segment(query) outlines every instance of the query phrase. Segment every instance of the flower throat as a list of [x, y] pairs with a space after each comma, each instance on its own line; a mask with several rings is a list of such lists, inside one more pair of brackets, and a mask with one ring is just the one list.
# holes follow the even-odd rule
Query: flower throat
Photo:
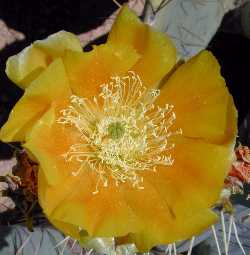
[[154, 105], [154, 101], [159, 95], [161, 91], [154, 89], [148, 90], [142, 83], [140, 77], [130, 70], [127, 75], [112, 77], [109, 83], [101, 85], [101, 93], [91, 99], [79, 97], [75, 95], [71, 96], [69, 106], [61, 111], [61, 116], [57, 121], [58, 123], [75, 127], [79, 132], [81, 138], [78, 143], [72, 144], [68, 151], [63, 155], [66, 161], [71, 161], [75, 160], [81, 163], [78, 170], [71, 173], [76, 176], [82, 171], [87, 168], [95, 172], [98, 177], [97, 179], [96, 190], [92, 192], [95, 194], [99, 192], [100, 185], [106, 187], [112, 179], [117, 186], [125, 182], [129, 182], [134, 188], [143, 189], [143, 178], [140, 174], [144, 171], [155, 171], [158, 165], [171, 166], [174, 161], [169, 151], [175, 146], [167, 140], [172, 135], [181, 134], [181, 129], [174, 132], [168, 130], [173, 124], [176, 117], [172, 110], [174, 106], [166, 104], [164, 109]]

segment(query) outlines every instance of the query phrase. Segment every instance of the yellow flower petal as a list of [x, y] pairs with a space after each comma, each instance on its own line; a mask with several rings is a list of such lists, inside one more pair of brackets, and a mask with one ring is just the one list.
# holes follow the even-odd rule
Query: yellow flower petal
[[125, 5], [121, 10], [113, 26], [108, 38], [108, 43], [121, 45], [120, 47], [124, 47], [122, 45], [127, 45], [131, 46], [142, 56], [132, 69], [134, 71], [140, 76], [145, 86], [152, 88], [153, 87], [157, 87], [160, 80], [172, 69], [176, 62], [176, 50], [173, 44], [166, 34], [160, 32], [155, 30], [141, 22], [137, 16]]
[[71, 94], [67, 78], [62, 61], [63, 60], [57, 59], [28, 87], [22, 97], [15, 106], [12, 111], [7, 122], [5, 124], [0, 131], [0, 139], [5, 142], [24, 141], [26, 133], [31, 129], [33, 125], [50, 106], [51, 103], [55, 101], [60, 102], [67, 100]]
[[[221, 77], [219, 64], [212, 54], [207, 51], [204, 51], [178, 68], [173, 74], [162, 88], [159, 98], [157, 98], [156, 103], [162, 106], [166, 104], [173, 104], [176, 117], [175, 126], [181, 128], [185, 137], [199, 138], [204, 139], [210, 142], [219, 143], [226, 143], [229, 138], [225, 133], [228, 125], [233, 125], [233, 129], [236, 130], [236, 113], [235, 113], [231, 124], [227, 122], [227, 113], [229, 108], [232, 107], [232, 102], [229, 98], [229, 93], [226, 87], [224, 79]], [[234, 130], [233, 137], [235, 134]]]
[[[175, 221], [175, 225], [171, 226], [155, 225], [153, 221], [148, 221], [145, 225], [145, 230], [140, 233], [135, 233], [129, 234], [126, 238], [126, 243], [134, 243], [139, 251], [143, 252], [147, 252], [155, 246], [160, 244], [164, 245], [191, 238], [191, 237], [199, 234], [210, 226], [216, 222], [217, 218], [216, 214], [206, 208], [198, 213], [193, 213], [191, 216], [184, 219], [180, 222], [178, 222], [179, 226]], [[177, 239], [175, 233], [175, 228], [178, 229], [183, 228], [183, 235], [181, 239]], [[153, 219], [154, 219], [158, 216], [155, 215]], [[166, 240], [170, 240], [167, 244]]]
[[[39, 199], [42, 206], [49, 219], [66, 224], [71, 224], [69, 232], [73, 225], [84, 228], [92, 236], [101, 236], [124, 235], [131, 231], [136, 231], [136, 221], [133, 212], [123, 201], [121, 195], [117, 190], [115, 185], [111, 185], [101, 191], [97, 196], [93, 195], [96, 187], [98, 176], [86, 166], [85, 168], [80, 171], [79, 175], [75, 176], [71, 173], [78, 170], [80, 166], [74, 162], [66, 162], [63, 155], [68, 149], [71, 143], [75, 144], [73, 131], [63, 127], [54, 122], [55, 118], [55, 111], [52, 107], [35, 125], [27, 138], [27, 143], [23, 146], [30, 151], [40, 163], [41, 167], [39, 177]], [[74, 185], [78, 189], [71, 189]], [[79, 137], [75, 137], [75, 140], [79, 139]]]
[[41, 40], [35, 41], [33, 45], [38, 48], [42, 50], [47, 56], [48, 57], [53, 58], [62, 57], [64, 54], [66, 50], [70, 50], [78, 52], [82, 52], [82, 49], [79, 38], [75, 35], [69, 32], [63, 31], [61, 31], [51, 35], [47, 38], [45, 40]]
[[[122, 236], [127, 234], [131, 231], [138, 231], [138, 219], [136, 218], [134, 213], [122, 198], [122, 194], [116, 189], [115, 185], [110, 185], [105, 189], [101, 190], [98, 195], [86, 194], [86, 189], [83, 187], [90, 181], [85, 177], [89, 176], [87, 168], [84, 173], [78, 177], [76, 184], [79, 187], [77, 191], [72, 192], [70, 196], [66, 196], [63, 201], [53, 212], [50, 216], [53, 219], [79, 226], [88, 232], [91, 237], [103, 237]], [[57, 186], [52, 188], [48, 191], [51, 195], [61, 187]], [[96, 177], [92, 179], [92, 184], [95, 179]], [[67, 182], [64, 183], [66, 188]], [[73, 214], [75, 218], [71, 218]]]
[[218, 199], [223, 185], [223, 182], [229, 170], [233, 155], [233, 148], [205, 143], [201, 141], [181, 137], [176, 143], [175, 149], [173, 151], [174, 164], [168, 167], [160, 166], [157, 169], [156, 173], [152, 173], [148, 172], [143, 175], [146, 180], [155, 186], [161, 196], [166, 200], [170, 207], [173, 215], [180, 217], [186, 213], [191, 213], [196, 210], [212, 207]]
[[[47, 213], [48, 203], [48, 198], [47, 194], [48, 194], [47, 190], [49, 186], [47, 182], [46, 177], [43, 172], [42, 169], [39, 169], [38, 176], [38, 194], [39, 202], [43, 209], [44, 208], [45, 208], [44, 212], [45, 214]], [[63, 223], [65, 222], [55, 220], [51, 218], [49, 218], [50, 222], [59, 229], [68, 235], [77, 239], [79, 239], [79, 227], [71, 224]], [[56, 200], [54, 196], [54, 194], [49, 194], [51, 199], [49, 200]]]
[[[108, 188], [96, 196], [87, 191], [94, 190], [95, 182], [87, 168], [83, 173], [76, 177], [70, 175], [64, 182], [59, 184], [60, 185], [49, 186], [45, 183], [40, 183], [39, 189], [43, 189], [45, 194], [43, 199], [40, 198], [41, 204], [46, 209], [45, 212], [50, 220], [62, 223], [67, 232], [72, 232], [72, 227], [83, 228], [93, 237], [104, 236], [122, 235], [127, 234], [129, 230], [135, 230], [136, 222], [131, 211], [121, 199], [120, 195], [113, 189]], [[78, 188], [73, 190], [71, 189], [72, 185]], [[65, 189], [61, 189], [62, 185]], [[116, 227], [118, 223], [119, 228]]]
[[[62, 183], [54, 186], [40, 185], [40, 189], [46, 189], [46, 198], [41, 199], [43, 207], [50, 211], [45, 211], [48, 215], [49, 219], [68, 224], [69, 230], [75, 226], [79, 226], [87, 230], [90, 235], [95, 236], [112, 236], [112, 232], [119, 236], [124, 235], [130, 232], [134, 232], [130, 236], [130, 241], [136, 242], [140, 250], [146, 250], [157, 244], [169, 243], [189, 237], [200, 232], [215, 221], [216, 217], [208, 208], [216, 201], [230, 162], [230, 151], [223, 146], [212, 145], [190, 139], [185, 139], [181, 138], [175, 149], [175, 164], [168, 168], [158, 169], [156, 174], [149, 172], [144, 175], [144, 189], [140, 191], [126, 185], [120, 187], [118, 194], [116, 188], [110, 186], [99, 194], [95, 196], [89, 191], [94, 189], [95, 182], [95, 178], [86, 168], [83, 173], [76, 177], [70, 177]], [[40, 155], [38, 155], [39, 161], [44, 162]], [[53, 161], [58, 155], [51, 155]], [[41, 140], [44, 140], [43, 134], [40, 132]], [[78, 187], [77, 191], [70, 187]], [[137, 230], [142, 232], [135, 232], [135, 225]], [[204, 161], [206, 161], [205, 168], [204, 167]], [[208, 188], [212, 186], [214, 190]], [[51, 143], [52, 148], [55, 144]], [[63, 185], [64, 189], [60, 189]], [[127, 214], [129, 210], [131, 214]]]
[[210, 225], [216, 221], [217, 217], [210, 209], [218, 199], [226, 176], [232, 162], [233, 148], [209, 144], [197, 140], [180, 137], [179, 140], [175, 139], [176, 145], [173, 152], [174, 164], [168, 167], [158, 167], [156, 172], [146, 172], [143, 174], [144, 180], [144, 189], [140, 192], [126, 188], [125, 194], [125, 198], [128, 204], [134, 211], [141, 223], [141, 232], [137, 233], [133, 233], [129, 235], [129, 242], [135, 242], [139, 250], [145, 251], [158, 244], [162, 244], [171, 243], [178, 240], [183, 240], [195, 235], [199, 234]]
[[24, 89], [29, 86], [29, 85], [51, 62], [54, 58], [64, 56], [65, 50], [82, 51], [82, 49], [79, 40], [76, 36], [71, 33], [63, 31], [61, 31], [48, 37], [47, 39], [34, 42], [35, 43], [26, 48], [20, 53], [9, 58], [6, 65], [6, 72], [9, 78], [15, 83], [19, 86]]
[[6, 73], [9, 78], [16, 84], [23, 89], [29, 85], [31, 81], [39, 75], [46, 67], [47, 66], [46, 55], [40, 50], [31, 45], [18, 54], [13, 56], [8, 59], [6, 66]]
[[64, 63], [69, 77], [70, 83], [72, 89], [74, 94], [79, 95], [83, 97], [90, 97], [98, 94], [100, 89], [100, 85], [103, 84], [109, 80], [111, 76], [121, 75], [129, 70], [138, 60], [139, 56], [133, 48], [129, 46], [119, 47], [115, 45], [105, 44], [106, 45], [97, 46], [90, 52], [84, 52], [80, 53], [76, 52], [68, 51], [64, 58]]
[[[42, 169], [43, 169], [49, 185], [53, 185], [62, 181], [70, 175], [74, 170], [74, 168], [79, 168], [79, 163], [72, 163], [66, 162], [63, 156], [68, 150], [71, 145], [76, 143], [80, 139], [80, 135], [71, 127], [61, 129], [61, 125], [55, 122], [58, 116], [58, 108], [62, 109], [53, 103], [46, 113], [38, 120], [37, 120], [32, 129], [29, 133], [26, 138], [26, 142], [23, 146], [30, 151], [40, 163]], [[70, 136], [68, 135], [70, 132]]]
[[[111, 185], [101, 191], [97, 196], [92, 195], [96, 188], [96, 181], [98, 176], [86, 166], [77, 176], [73, 176], [72, 172], [78, 170], [79, 164], [72, 162], [66, 162], [62, 156], [68, 149], [70, 144], [75, 143], [72, 128], [70, 130], [54, 122], [55, 120], [55, 109], [51, 108], [35, 125], [27, 138], [27, 143], [23, 146], [30, 151], [40, 163], [41, 167], [39, 177], [39, 200], [50, 220], [67, 224], [71, 224], [68, 231], [72, 232], [73, 225], [84, 228], [92, 236], [99, 236], [126, 235], [130, 230], [136, 231], [136, 221], [133, 213], [129, 207], [123, 202], [121, 194], [117, 191], [115, 185]], [[72, 190], [72, 186], [77, 187], [77, 189]], [[75, 140], [80, 139], [77, 136]], [[66, 135], [70, 132], [70, 136]]]
[[[162, 175], [151, 180], [147, 179], [144, 181], [145, 189], [139, 192], [135, 190], [126, 191], [126, 201], [138, 217], [138, 221], [140, 226], [140, 231], [129, 234], [121, 243], [135, 243], [137, 247], [140, 251], [148, 251], [153, 247], [160, 244], [168, 244], [189, 238], [194, 235], [199, 234], [210, 225], [214, 223], [217, 219], [217, 217], [206, 205], [205, 201], [202, 201], [199, 194], [195, 193], [190, 196], [189, 189], [185, 188], [191, 184], [185, 184], [182, 188], [177, 184], [176, 188], [167, 178], [160, 180], [164, 176]], [[172, 201], [167, 198], [174, 197], [175, 201], [171, 204]], [[169, 169], [165, 169], [166, 172]], [[177, 204], [179, 208], [177, 210]]]
[[[136, 243], [140, 250], [146, 250], [159, 243], [169, 243], [187, 238], [199, 233], [215, 221], [217, 216], [208, 209], [214, 204], [218, 197], [231, 162], [232, 146], [236, 132], [235, 125], [236, 119], [234, 107], [230, 97], [228, 97], [227, 111], [219, 114], [225, 114], [225, 121], [232, 124], [230, 128], [225, 128], [223, 133], [230, 137], [227, 144], [220, 146], [207, 143], [201, 140], [181, 137], [171, 137], [170, 142], [175, 142], [175, 148], [173, 152], [174, 165], [169, 167], [158, 167], [156, 172], [142, 172], [144, 190], [138, 190], [127, 184], [120, 184], [118, 190], [111, 185], [101, 190], [96, 197], [91, 192], [95, 187], [97, 176], [86, 167], [79, 176], [67, 176], [74, 167], [62, 162], [60, 157], [74, 141], [69, 140], [75, 137], [73, 129], [62, 128], [57, 124], [47, 124], [46, 118], [41, 121], [38, 129], [33, 128], [33, 134], [29, 142], [32, 146], [27, 146], [35, 155], [41, 165], [47, 179], [53, 186], [40, 187], [46, 189], [46, 197], [42, 203], [49, 218], [65, 224], [64, 228], [69, 233], [74, 226], [79, 226], [87, 231], [90, 236], [119, 236], [128, 235], [129, 240]], [[68, 139], [62, 147], [58, 146], [67, 133], [71, 134]], [[50, 139], [50, 143], [42, 142]], [[71, 187], [79, 187], [77, 191]], [[213, 190], [208, 189], [212, 186]], [[59, 174], [61, 178], [57, 179]]]

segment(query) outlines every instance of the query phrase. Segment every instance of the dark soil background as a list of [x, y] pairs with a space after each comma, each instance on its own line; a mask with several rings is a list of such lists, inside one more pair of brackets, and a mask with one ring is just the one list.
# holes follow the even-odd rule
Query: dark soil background
[[[5, 122], [12, 107], [22, 94], [22, 91], [9, 81], [4, 72], [6, 60], [10, 56], [17, 53], [27, 46], [35, 40], [44, 38], [51, 34], [63, 29], [77, 34], [85, 32], [99, 25], [117, 8], [112, 0], [62, 0], [58, 1], [46, 0], [41, 1], [15, 0], [0, 0], [0, 19], [4, 20], [8, 26], [25, 34], [26, 39], [8, 46], [0, 52], [0, 126]], [[209, 46], [208, 49], [212, 51], [219, 61], [222, 68], [222, 73], [226, 80], [230, 91], [234, 98], [236, 106], [239, 112], [239, 128], [241, 125], [240, 139], [241, 143], [250, 145], [250, 139], [249, 128], [243, 128], [244, 120], [250, 110], [250, 94], [248, 90], [250, 84], [250, 80], [249, 76], [250, 72], [250, 40], [239, 33], [231, 33], [231, 31], [225, 32], [224, 25], [229, 20], [234, 23], [234, 27], [240, 27], [239, 20], [233, 18], [235, 13], [229, 13], [224, 20], [222, 26], [214, 37]], [[0, 143], [0, 158], [12, 157], [12, 149], [7, 145]], [[125, 0], [119, 0], [120, 4], [126, 2]]]

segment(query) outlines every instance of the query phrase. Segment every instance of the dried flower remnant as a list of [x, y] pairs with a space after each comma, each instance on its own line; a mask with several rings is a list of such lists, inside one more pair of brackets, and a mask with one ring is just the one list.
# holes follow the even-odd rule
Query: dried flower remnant
[[[17, 158], [18, 162], [16, 166], [14, 167], [13, 172], [18, 179], [19, 185], [21, 189], [22, 189], [27, 200], [32, 202], [33, 201], [37, 199], [37, 190], [38, 172], [38, 168], [37, 164], [30, 159], [25, 151], [18, 153]], [[13, 178], [12, 179], [14, 182]]]
[[[230, 171], [225, 179], [224, 184], [224, 188], [221, 193], [220, 200], [219, 200], [217, 205], [222, 206], [225, 211], [231, 213], [234, 211], [233, 206], [230, 200], [231, 195], [236, 194], [244, 194], [244, 184], [249, 184], [250, 182], [250, 151], [249, 147], [240, 145], [235, 149], [234, 155], [235, 153], [235, 157], [233, 162], [232, 163]], [[248, 200], [250, 196], [250, 194], [246, 194], [246, 200]]]
[[[242, 160], [246, 163], [250, 164], [250, 148], [246, 146], [239, 145], [239, 147], [237, 148], [235, 152], [237, 159], [237, 160], [241, 160], [242, 162]], [[249, 179], [248, 179], [250, 183], [250, 178], [250, 177], [248, 177]]]
[[241, 193], [242, 195], [243, 191], [243, 187], [244, 183], [250, 184], [250, 151], [249, 147], [240, 145], [239, 146], [235, 151], [235, 160], [232, 164], [231, 170], [230, 171], [225, 181], [225, 185], [231, 190], [233, 194]]

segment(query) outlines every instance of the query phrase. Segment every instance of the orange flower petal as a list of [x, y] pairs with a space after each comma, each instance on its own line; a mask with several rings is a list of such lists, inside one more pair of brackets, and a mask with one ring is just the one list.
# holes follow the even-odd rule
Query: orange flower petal
[[131, 47], [127, 46], [119, 47], [115, 45], [105, 44], [106, 45], [97, 46], [90, 52], [84, 52], [80, 53], [76, 52], [68, 51], [64, 58], [64, 62], [69, 78], [70, 84], [74, 94], [79, 95], [83, 97], [91, 97], [99, 94], [100, 86], [109, 80], [111, 76], [121, 75], [128, 71], [137, 61], [139, 57], [135, 50]]
[[[41, 203], [45, 211], [49, 218], [81, 227], [85, 229], [93, 236], [103, 236], [122, 235], [127, 234], [129, 230], [135, 230], [136, 222], [133, 217], [133, 213], [122, 200], [116, 186], [112, 185], [101, 190], [99, 194], [93, 196], [98, 180], [98, 176], [86, 166], [77, 176], [73, 176], [71, 172], [79, 170], [80, 165], [74, 162], [66, 162], [62, 155], [69, 150], [70, 145], [77, 143], [80, 139], [78, 133], [74, 134], [75, 131], [71, 127], [67, 128], [59, 124], [55, 123], [55, 112], [52, 107], [35, 125], [27, 138], [27, 142], [24, 146], [33, 154], [40, 163], [43, 174], [47, 182], [41, 181], [39, 185]], [[73, 187], [79, 187], [74, 190]]]
[[92, 236], [103, 236], [124, 235], [131, 231], [136, 231], [136, 220], [133, 212], [122, 199], [122, 196], [115, 185], [111, 184], [106, 188], [101, 189], [97, 195], [92, 194], [96, 188], [98, 177], [93, 171], [89, 170], [87, 166], [79, 172], [79, 175], [73, 177], [72, 172], [79, 170], [79, 164], [74, 162], [66, 162], [62, 155], [68, 151], [70, 146], [80, 140], [78, 133], [74, 134], [75, 131], [70, 127], [65, 127], [59, 124], [55, 123], [55, 109], [51, 108], [35, 125], [27, 138], [27, 143], [23, 146], [30, 151], [40, 163], [42, 173], [39, 174], [39, 200], [49, 219], [68, 224], [84, 228]]
[[[47, 182], [46, 177], [43, 172], [42, 169], [39, 169], [38, 176], [38, 196], [40, 205], [45, 209], [43, 213], [47, 213], [48, 198], [47, 193], [47, 188], [49, 187]], [[68, 235], [69, 235], [72, 237], [79, 239], [79, 227], [74, 225], [65, 223], [61, 221], [53, 220], [50, 217], [49, 219], [52, 224], [62, 231]], [[50, 195], [51, 198], [54, 198], [54, 195]], [[51, 199], [48, 201], [52, 202]], [[54, 201], [55, 203], [55, 198]]]
[[[124, 201], [121, 194], [115, 185], [110, 185], [106, 188], [101, 189], [98, 194], [94, 195], [92, 194], [96, 178], [92, 178], [92, 186], [88, 184], [90, 182], [87, 177], [94, 174], [87, 170], [86, 172], [79, 176], [77, 181], [79, 189], [71, 195], [66, 197], [63, 201], [53, 212], [50, 216], [51, 218], [78, 226], [86, 230], [91, 237], [105, 237], [122, 236], [128, 234], [130, 230], [134, 232], [138, 231], [138, 221], [130, 207]], [[57, 186], [48, 191], [52, 194], [61, 187]], [[74, 215], [74, 219], [72, 219], [72, 215]]]
[[[32, 131], [29, 142], [32, 146], [27, 146], [38, 159], [48, 182], [54, 186], [45, 186], [46, 194], [43, 205], [49, 218], [67, 225], [63, 226], [69, 233], [74, 226], [79, 226], [86, 230], [92, 236], [122, 236], [128, 234], [130, 239], [137, 244], [140, 250], [146, 250], [159, 243], [170, 243], [174, 241], [184, 239], [200, 232], [215, 221], [216, 217], [209, 209], [217, 199], [231, 161], [232, 149], [231, 143], [222, 146], [205, 143], [201, 140], [178, 137], [169, 138], [176, 144], [173, 154], [175, 161], [174, 166], [167, 168], [159, 167], [157, 173], [145, 172], [144, 177], [144, 190], [135, 189], [126, 184], [120, 186], [118, 192], [116, 187], [109, 186], [100, 190], [100, 194], [93, 195], [97, 177], [86, 167], [78, 177], [68, 176], [73, 167], [62, 162], [59, 156], [66, 152], [69, 147], [77, 138], [72, 129], [66, 129], [54, 123], [55, 117], [49, 120], [43, 119]], [[233, 103], [231, 102], [226, 119], [235, 122], [235, 113]], [[235, 135], [235, 128], [231, 127], [223, 132], [231, 135]], [[66, 138], [65, 130], [71, 137], [61, 146], [56, 145]], [[45, 143], [48, 139], [50, 139], [50, 143]], [[58, 175], [65, 176], [58, 179]], [[71, 187], [80, 187], [76, 190]], [[213, 191], [209, 190], [212, 185]], [[72, 137], [76, 138], [70, 141]]]
[[62, 61], [63, 60], [57, 59], [33, 82], [31, 84], [26, 90], [22, 98], [18, 102], [13, 109], [10, 115], [8, 120], [2, 128], [0, 132], [0, 139], [5, 142], [24, 141], [27, 131], [31, 129], [33, 125], [49, 107], [53, 101], [61, 102], [67, 100], [71, 93], [68, 82]]
[[[26, 138], [26, 142], [23, 146], [30, 151], [40, 163], [41, 168], [43, 169], [49, 185], [53, 185], [62, 181], [70, 175], [74, 170], [79, 168], [79, 163], [66, 162], [63, 156], [69, 149], [72, 144], [79, 142], [80, 138], [80, 134], [71, 127], [65, 127], [61, 128], [63, 125], [56, 123], [57, 118], [59, 118], [58, 110], [57, 106], [52, 104], [48, 111], [38, 120], [36, 122], [32, 129], [29, 133]], [[63, 108], [59, 107], [60, 111]]]
[[[52, 222], [56, 221], [58, 225], [62, 224], [67, 233], [72, 233], [76, 227], [85, 229], [92, 237], [107, 236], [118, 236], [125, 235], [130, 231], [138, 231], [137, 224], [137, 220], [133, 212], [122, 199], [122, 196], [114, 184], [100, 190], [96, 196], [93, 193], [96, 187], [98, 176], [86, 166], [76, 177], [70, 174], [63, 179], [62, 178], [56, 183], [48, 184], [51, 177], [55, 178], [51, 172], [63, 174], [63, 170], [69, 172], [75, 169], [73, 164], [59, 167], [59, 157], [57, 150], [52, 152], [50, 147], [54, 147], [53, 139], [50, 138], [50, 146], [42, 147], [43, 150], [35, 148], [34, 140], [40, 143], [42, 140], [48, 138], [42, 133], [38, 134], [41, 138], [35, 137], [34, 132], [32, 138], [32, 142], [28, 142], [25, 146], [34, 154], [41, 164], [41, 168], [39, 174], [39, 200], [47, 216]], [[47, 122], [45, 116], [42, 121]], [[46, 129], [46, 124], [42, 127]], [[45, 159], [49, 163], [45, 164]], [[55, 165], [56, 160], [58, 161], [56, 166]], [[59, 168], [56, 171], [55, 167]], [[57, 130], [57, 133], [61, 131]]]
[[155, 30], [141, 22], [134, 12], [133, 12], [125, 5], [121, 10], [113, 26], [108, 38], [108, 43], [120, 45], [121, 48], [124, 45], [128, 45], [133, 47], [141, 56], [139, 60], [132, 69], [134, 71], [140, 76], [145, 86], [152, 88], [153, 87], [157, 87], [160, 81], [172, 68], [176, 62], [176, 50], [173, 44], [169, 38], [165, 34]]
[[168, 80], [161, 90], [161, 94], [155, 103], [161, 106], [165, 105], [167, 103], [173, 105], [176, 116], [175, 126], [181, 128], [184, 136], [188, 137], [205, 139], [205, 140], [216, 143], [223, 143], [227, 142], [229, 138], [229, 134], [226, 134], [227, 125], [233, 125], [233, 136], [235, 135], [236, 125], [236, 112], [234, 109], [231, 117], [232, 121], [228, 123], [227, 113], [231, 107], [234, 107], [233, 103], [229, 97], [229, 93], [225, 85], [225, 80], [221, 77], [219, 64], [212, 54], [207, 51], [204, 51], [197, 56], [193, 58], [179, 68]]
[[174, 165], [167, 167], [163, 167], [159, 166], [155, 172], [144, 172], [144, 190], [140, 191], [126, 189], [125, 193], [127, 203], [136, 213], [141, 223], [141, 232], [129, 234], [129, 240], [135, 243], [140, 250], [145, 251], [158, 244], [162, 244], [171, 243], [177, 240], [183, 240], [191, 236], [199, 234], [210, 225], [216, 221], [217, 217], [210, 209], [218, 199], [223, 185], [223, 181], [228, 173], [233, 157], [233, 148], [209, 144], [197, 140], [180, 137], [179, 139], [175, 139], [176, 145], [173, 151]]
[[34, 42], [35, 43], [26, 48], [20, 53], [9, 58], [6, 65], [6, 72], [9, 78], [15, 83], [19, 86], [24, 89], [45, 69], [54, 58], [63, 56], [65, 51], [69, 49], [75, 51], [82, 51], [79, 39], [74, 34], [67, 32], [61, 31], [48, 37], [47, 39]]
[[[230, 168], [233, 158], [233, 146], [228, 146], [228, 147], [206, 143], [195, 139], [180, 137], [179, 139], [175, 139], [175, 147], [172, 151], [174, 162], [172, 166], [167, 167], [159, 166], [156, 173], [145, 172], [144, 178], [156, 185], [165, 197], [172, 209], [175, 215], [184, 210], [187, 205], [185, 201], [190, 200], [187, 198], [197, 196], [202, 202], [204, 207], [208, 208], [212, 207], [219, 197], [221, 190], [223, 186], [223, 182]], [[211, 191], [210, 187], [214, 187]]]
[[[52, 208], [47, 212], [50, 219], [62, 222], [68, 224], [71, 229], [74, 225], [84, 228], [92, 236], [120, 236], [130, 233], [129, 240], [135, 242], [140, 250], [147, 250], [157, 244], [163, 244], [184, 239], [199, 233], [211, 224], [215, 222], [217, 216], [208, 209], [218, 198], [220, 185], [217, 184], [223, 179], [226, 174], [226, 170], [230, 164], [229, 150], [224, 147], [197, 142], [191, 139], [185, 139], [176, 145], [176, 155], [174, 167], [165, 168], [161, 168], [155, 173], [147, 172], [144, 176], [144, 190], [139, 190], [135, 189], [128, 185], [121, 186], [119, 190], [115, 187], [109, 186], [100, 190], [100, 194], [94, 195], [92, 193], [96, 177], [86, 171], [78, 177], [73, 177], [58, 185], [45, 188], [47, 194], [43, 203], [45, 208]], [[205, 170], [201, 162], [205, 160], [207, 164]], [[77, 190], [71, 188], [78, 186]], [[208, 189], [212, 186], [214, 190]], [[40, 189], [45, 187], [40, 185]], [[64, 189], [60, 189], [63, 185]]]
[[[153, 219], [146, 222], [144, 231], [140, 233], [133, 233], [128, 235], [126, 239], [126, 243], [134, 243], [140, 252], [148, 252], [153, 247], [157, 245], [164, 245], [179, 241], [184, 240], [201, 233], [205, 229], [206, 229], [211, 225], [215, 223], [217, 219], [217, 215], [210, 210], [206, 209], [198, 211], [200, 213], [194, 213], [188, 217], [182, 220], [183, 221], [174, 222], [175, 225], [170, 226], [160, 225], [157, 224], [153, 221], [157, 218], [156, 214]], [[182, 238], [178, 239], [181, 235], [176, 235], [176, 230], [183, 228]]]
[[[71, 227], [78, 226], [86, 230], [93, 237], [103, 237], [122, 236], [132, 232], [137, 232], [143, 228], [149, 219], [143, 212], [147, 209], [147, 216], [150, 214], [152, 219], [157, 214], [160, 219], [158, 223], [164, 223], [167, 221], [171, 226], [171, 218], [168, 209], [161, 200], [150, 184], [146, 194], [127, 186], [121, 191], [117, 190], [117, 187], [110, 185], [106, 188], [102, 188], [97, 195], [92, 195], [96, 182], [96, 177], [86, 169], [78, 176], [66, 178], [65, 182], [58, 185], [50, 186], [46, 185], [46, 178], [39, 184], [40, 202], [50, 220], [69, 224], [68, 228], [64, 226], [64, 230], [68, 233], [72, 232]], [[152, 201], [160, 205], [156, 209], [152, 207]], [[138, 200], [138, 191], [141, 196], [139, 197], [145, 201]], [[148, 195], [146, 201], [144, 195]], [[79, 187], [73, 190], [72, 187]], [[61, 188], [63, 185], [64, 189]]]

